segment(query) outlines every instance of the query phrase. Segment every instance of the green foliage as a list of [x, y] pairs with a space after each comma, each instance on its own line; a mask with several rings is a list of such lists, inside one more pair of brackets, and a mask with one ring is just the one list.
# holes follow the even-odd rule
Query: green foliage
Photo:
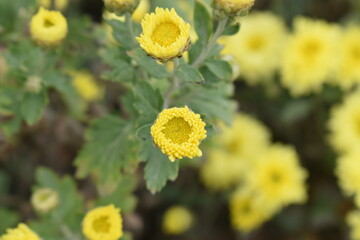
[[42, 115], [47, 102], [47, 96], [45, 91], [43, 91], [39, 93], [33, 93], [27, 92], [23, 97], [22, 103], [21, 106], [21, 113], [23, 118], [26, 122], [27, 124], [31, 125], [38, 121], [41, 117]]
[[210, 16], [210, 14], [207, 9], [200, 1], [196, 1], [195, 3], [194, 16], [194, 23], [195, 29], [199, 37], [199, 41], [203, 42], [201, 43], [206, 43], [212, 33], [213, 26], [212, 24], [212, 20]]
[[[16, 226], [20, 219], [20, 218], [17, 213], [17, 212], [6, 208], [0, 207], [0, 219], [3, 219], [3, 221], [0, 221], [0, 233], [6, 232], [4, 231], [7, 229]], [[5, 220], [6, 218], [6, 222]]]
[[175, 71], [175, 76], [185, 82], [202, 84], [206, 81], [198, 69], [187, 64], [181, 64]]
[[120, 174], [120, 169], [123, 169], [130, 165], [132, 159], [129, 153], [132, 148], [132, 142], [130, 134], [132, 130], [133, 124], [124, 120], [117, 116], [107, 115], [92, 121], [85, 134], [85, 137], [87, 141], [85, 145], [76, 158], [75, 163], [78, 168], [77, 173], [78, 177], [83, 178], [91, 173], [92, 173], [98, 176], [101, 182], [111, 181], [112, 182], [117, 180]]

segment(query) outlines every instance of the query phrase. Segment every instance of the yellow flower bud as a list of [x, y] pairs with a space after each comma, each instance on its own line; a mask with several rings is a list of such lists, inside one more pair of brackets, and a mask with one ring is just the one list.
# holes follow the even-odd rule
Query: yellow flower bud
[[188, 230], [192, 225], [193, 221], [193, 217], [190, 211], [187, 209], [181, 206], [173, 206], [166, 211], [163, 218], [163, 223], [162, 227], [164, 232], [168, 234], [175, 235], [180, 234]]
[[109, 12], [113, 12], [117, 14], [118, 15], [122, 15], [127, 12], [128, 12], [132, 13], [135, 9], [137, 6], [139, 2], [139, 0], [104, 0], [105, 7], [106, 7]]
[[[68, 3], [69, 0], [56, 0], [54, 1], [54, 5], [53, 7], [57, 10], [61, 11], [65, 9], [67, 7]], [[37, 1], [39, 5], [45, 8], [49, 9], [53, 6], [51, 6], [51, 1], [53, 0], [39, 0]]]
[[224, 16], [239, 16], [247, 14], [247, 13], [251, 8], [254, 4], [254, 0], [213, 0], [213, 7], [215, 11], [216, 15]]
[[[26, 224], [20, 223], [16, 228], [8, 229], [7, 229], [5, 234], [1, 236], [0, 235], [0, 240], [40, 240], [40, 237], [27, 226]], [[4, 221], [6, 221], [5, 218]]]
[[30, 31], [32, 39], [39, 44], [45, 46], [53, 46], [58, 44], [66, 37], [68, 30], [67, 22], [64, 16], [60, 12], [56, 11], [49, 11], [41, 7], [40, 8], [36, 15], [33, 16], [30, 23]]
[[40, 78], [36, 76], [30, 76], [27, 80], [25, 84], [25, 87], [26, 91], [33, 93], [38, 93], [41, 89], [41, 78]]
[[43, 213], [44, 213], [48, 212], [52, 210], [59, 204], [59, 200], [58, 193], [55, 191], [49, 188], [40, 188], [34, 192], [31, 198], [31, 202], [36, 211]]

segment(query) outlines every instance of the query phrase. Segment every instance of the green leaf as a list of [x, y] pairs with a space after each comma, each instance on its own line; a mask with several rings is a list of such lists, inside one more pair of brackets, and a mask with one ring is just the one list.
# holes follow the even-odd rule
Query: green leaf
[[191, 47], [189, 51], [189, 63], [191, 64], [198, 58], [202, 51], [205, 45], [206, 44], [201, 41], [196, 41], [194, 45], [191, 45]]
[[147, 72], [151, 75], [156, 78], [166, 78], [168, 74], [168, 73], [164, 65], [162, 64], [157, 63], [154, 59], [147, 55], [145, 53], [142, 49], [138, 48], [136, 49], [128, 52], [128, 55], [133, 59]]
[[202, 84], [206, 81], [198, 69], [187, 64], [181, 64], [175, 71], [175, 76], [182, 80], [186, 82]]
[[236, 24], [231, 24], [227, 26], [222, 34], [222, 35], [229, 36], [234, 35], [239, 32], [241, 24], [240, 26], [240, 23], [234, 23]]
[[195, 3], [194, 16], [194, 21], [195, 29], [201, 42], [206, 43], [212, 33], [213, 26], [212, 25], [212, 20], [210, 15], [207, 9], [200, 1], [196, 1]]
[[82, 197], [78, 194], [77, 189], [75, 183], [70, 176], [66, 176], [62, 178], [60, 178], [51, 170], [43, 167], [39, 167], [36, 172], [37, 187], [45, 188], [50, 188], [57, 192], [59, 197], [59, 204], [51, 213], [57, 220], [60, 224], [62, 221], [70, 223], [73, 221], [77, 221], [79, 217], [81, 217], [82, 213], [83, 201]]
[[0, 207], [0, 219], [3, 219], [3, 221], [0, 221], [0, 233], [4, 233], [7, 228], [15, 227], [18, 222], [19, 222], [20, 218], [17, 213], [17, 212], [14, 211], [3, 207]]
[[146, 162], [146, 165], [144, 171], [144, 176], [146, 183], [147, 187], [153, 194], [160, 191], [166, 184], [167, 180], [175, 180], [178, 175], [179, 166], [178, 161], [174, 162], [171, 162], [166, 155], [161, 152], [158, 148], [153, 145], [150, 133], [150, 126], [142, 129], [142, 139], [146, 139], [142, 141], [139, 156], [140, 160]]
[[140, 81], [137, 85], [134, 90], [134, 106], [137, 110], [140, 116], [139, 123], [141, 125], [154, 122], [158, 114], [161, 110], [163, 105], [163, 99], [161, 94], [159, 90], [155, 89], [148, 83], [144, 81]]
[[219, 78], [223, 80], [231, 80], [232, 76], [232, 68], [230, 64], [226, 61], [222, 60], [218, 60], [212, 59], [214, 60], [208, 60], [205, 62], [205, 66], [215, 75]]
[[40, 93], [34, 93], [26, 92], [23, 98], [23, 100], [21, 104], [21, 113], [22, 117], [26, 122], [29, 126], [37, 122], [42, 116], [42, 115], [47, 103], [47, 96], [45, 91], [41, 91]]
[[[136, 203], [136, 199], [132, 194], [136, 187], [136, 180], [134, 176], [130, 175], [122, 175], [120, 179], [115, 184], [116, 188], [115, 189], [112, 193], [102, 195], [98, 200], [96, 205], [101, 206], [106, 205], [113, 204], [119, 208], [120, 208], [122, 213], [131, 212], [134, 208]], [[100, 188], [104, 189], [102, 187], [100, 184]]]
[[207, 88], [202, 86], [198, 86], [194, 85], [190, 88], [183, 90], [185, 91], [182, 97], [178, 100], [177, 105], [181, 106], [186, 105], [190, 107], [194, 112], [205, 115], [210, 121], [215, 122], [219, 119], [223, 121], [228, 125], [232, 125], [231, 124], [236, 107], [236, 103], [228, 97], [232, 96], [233, 89], [232, 84], [221, 83], [211, 88]]
[[122, 47], [129, 50], [134, 48], [138, 45], [135, 41], [135, 40], [129, 31], [127, 25], [126, 27], [126, 23], [121, 21], [115, 20], [108, 20], [106, 21], [113, 29], [113, 35], [116, 40], [120, 43]]
[[120, 175], [120, 169], [130, 166], [130, 161], [129, 152], [131, 151], [132, 145], [130, 135], [133, 131], [131, 121], [126, 121], [117, 116], [107, 115], [92, 121], [85, 134], [86, 143], [85, 144], [76, 158], [75, 165], [78, 167], [77, 172], [78, 177], [83, 178], [91, 173], [95, 173], [99, 176], [100, 182], [112, 182], [117, 181]]

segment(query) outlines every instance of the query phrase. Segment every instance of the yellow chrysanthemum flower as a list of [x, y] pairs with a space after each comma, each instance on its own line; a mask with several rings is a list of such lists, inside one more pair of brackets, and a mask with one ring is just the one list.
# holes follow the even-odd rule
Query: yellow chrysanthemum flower
[[173, 206], [167, 210], [164, 215], [163, 218], [162, 228], [164, 232], [168, 234], [175, 235], [180, 234], [188, 230], [192, 225], [193, 221], [193, 217], [191, 213], [188, 209], [181, 206]]
[[223, 12], [227, 15], [233, 16], [237, 16], [247, 12], [248, 11], [249, 11], [254, 4], [255, 0], [213, 0], [213, 6], [215, 9]]
[[251, 192], [243, 189], [239, 189], [231, 197], [229, 206], [230, 208], [231, 224], [232, 222], [233, 227], [239, 231], [247, 233], [255, 229], [270, 218], [274, 212], [270, 212], [265, 205], [261, 205], [256, 202]]
[[109, 12], [111, 12], [115, 13], [119, 15], [123, 15], [124, 13], [128, 12], [132, 13], [135, 9], [137, 6], [139, 2], [139, 0], [104, 0], [105, 7], [106, 7]]
[[259, 13], [253, 13], [243, 20], [242, 19], [241, 29], [236, 35], [221, 38], [219, 42], [225, 45], [222, 54], [230, 55], [234, 57], [240, 69], [239, 73], [249, 84], [253, 85], [260, 82], [271, 80], [280, 63], [281, 50], [286, 39], [286, 29], [283, 19], [271, 13], [262, 12], [264, 13], [257, 12]]
[[359, 147], [360, 143], [360, 91], [357, 91], [347, 96], [342, 105], [336, 107], [332, 110], [331, 115], [330, 122], [329, 120], [330, 139], [329, 139], [333, 147], [338, 151], [342, 153], [348, 152]]
[[340, 158], [337, 162], [336, 174], [339, 180], [339, 184], [346, 195], [351, 196], [356, 196], [357, 200], [360, 196], [360, 150], [357, 148], [349, 153], [342, 156]]
[[170, 161], [174, 161], [177, 159], [181, 159], [184, 157], [192, 158], [198, 156], [202, 156], [202, 151], [198, 148], [201, 141], [206, 138], [205, 124], [202, 120], [199, 114], [196, 114], [190, 110], [187, 106], [180, 108], [176, 107], [163, 110], [158, 116], [151, 128], [151, 134], [155, 143], [161, 150], [164, 154], [168, 155]]
[[58, 44], [66, 37], [68, 29], [67, 22], [64, 16], [60, 12], [56, 11], [49, 11], [40, 6], [38, 13], [32, 17], [30, 24], [30, 31], [32, 39], [36, 42], [41, 45], [48, 46], [52, 46]]
[[82, 222], [82, 227], [83, 233], [88, 240], [117, 240], [123, 235], [122, 224], [122, 218], [120, 214], [120, 210], [113, 205], [107, 205], [109, 206], [99, 207], [94, 209], [88, 212]]
[[35, 191], [32, 196], [31, 199], [32, 206], [38, 211], [44, 213], [48, 212], [55, 208], [59, 203], [59, 197], [57, 192], [52, 189], [48, 188], [40, 188]]
[[[55, 9], [60, 11], [64, 10], [67, 6], [68, 4], [68, 0], [55, 0], [54, 3], [54, 7]], [[37, 0], [38, 4], [43, 7], [49, 9], [52, 7], [51, 4], [52, 3], [51, 0]]]
[[73, 77], [73, 85], [78, 93], [85, 101], [90, 102], [100, 100], [103, 94], [103, 90], [97, 83], [93, 75], [88, 72], [84, 71], [77, 71], [70, 73]]
[[253, 190], [256, 198], [260, 205], [266, 206], [271, 210], [277, 210], [286, 205], [293, 203], [303, 203], [306, 199], [306, 194], [305, 179], [307, 174], [303, 168], [299, 164], [297, 155], [294, 149], [289, 146], [277, 145], [273, 145], [263, 152], [261, 156], [254, 162], [251, 170], [251, 174], [246, 175], [247, 177], [247, 187]]
[[214, 145], [207, 154], [207, 160], [201, 169], [201, 176], [203, 181], [208, 188], [214, 190], [220, 190], [228, 188], [239, 183], [248, 171], [249, 165], [257, 155], [266, 149], [269, 144], [270, 135], [267, 129], [257, 120], [243, 113], [241, 114], [237, 114], [231, 127], [223, 125], [221, 127], [222, 132], [213, 138]]
[[0, 240], [40, 240], [40, 237], [34, 232], [25, 224], [20, 223], [17, 227], [18, 228], [8, 229], [4, 235], [0, 236]]
[[155, 8], [155, 13], [146, 14], [141, 23], [143, 32], [140, 36], [136, 38], [140, 45], [148, 55], [160, 61], [167, 61], [180, 56], [187, 50], [190, 44], [190, 25], [183, 20], [180, 16], [178, 16], [174, 9]]
[[360, 27], [353, 26], [346, 29], [342, 38], [341, 45], [340, 43], [341, 48], [341, 52], [339, 60], [340, 67], [339, 67], [336, 79], [336, 84], [340, 85], [344, 89], [348, 89], [356, 84], [360, 83], [360, 40], [359, 42], [360, 36]]
[[348, 215], [346, 217], [346, 221], [350, 228], [350, 239], [355, 240], [360, 240], [360, 212], [359, 210], [355, 210], [348, 213]]
[[295, 18], [294, 24], [295, 32], [290, 38], [283, 52], [283, 57], [281, 65], [282, 84], [289, 89], [291, 93], [295, 96], [303, 95], [321, 90], [323, 84], [335, 71], [337, 64], [337, 47], [339, 43], [339, 38], [340, 32], [338, 27], [319, 20], [313, 20], [302, 17]]

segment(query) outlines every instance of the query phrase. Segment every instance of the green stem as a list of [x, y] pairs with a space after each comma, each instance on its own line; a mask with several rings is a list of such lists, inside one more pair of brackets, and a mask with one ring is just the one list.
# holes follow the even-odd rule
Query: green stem
[[165, 93], [164, 99], [163, 108], [164, 109], [169, 107], [171, 103], [171, 96], [174, 91], [179, 88], [180, 84], [179, 79], [175, 76], [175, 72], [179, 66], [180, 65], [178, 57], [173, 60], [174, 66], [174, 67], [173, 71], [171, 75], [171, 84], [170, 86]]
[[134, 43], [138, 43], [135, 40], [135, 35], [133, 27], [133, 23], [131, 17], [131, 13], [127, 12], [126, 14], [125, 12], [125, 19], [126, 25], [128, 29], [129, 33], [130, 31], [131, 38]]
[[208, 42], [208, 43], [203, 49], [201, 53], [197, 59], [196, 59], [192, 65], [194, 67], [199, 67], [204, 60], [208, 57], [208, 55], [216, 44], [218, 38], [221, 36], [225, 29], [226, 25], [228, 21], [228, 17], [224, 17], [226, 18], [221, 19], [217, 26], [217, 28], [214, 34], [210, 39]]

